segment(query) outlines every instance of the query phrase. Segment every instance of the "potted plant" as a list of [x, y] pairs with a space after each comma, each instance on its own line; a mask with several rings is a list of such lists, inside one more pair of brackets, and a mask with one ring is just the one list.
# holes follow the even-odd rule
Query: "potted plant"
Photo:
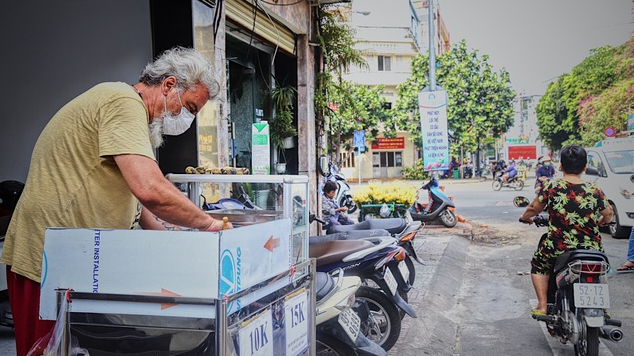
[[284, 173], [286, 169], [286, 164], [285, 160], [284, 149], [293, 147], [294, 143], [293, 138], [297, 135], [297, 131], [293, 124], [293, 103], [296, 93], [296, 89], [290, 86], [275, 86], [271, 92], [273, 101], [275, 108], [275, 114], [273, 118], [269, 123], [270, 134], [272, 143], [278, 150], [278, 160], [276, 168], [278, 173]]

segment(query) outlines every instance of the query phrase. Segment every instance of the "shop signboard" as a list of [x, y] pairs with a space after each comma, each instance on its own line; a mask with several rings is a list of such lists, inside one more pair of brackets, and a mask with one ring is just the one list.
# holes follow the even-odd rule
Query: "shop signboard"
[[400, 149], [404, 149], [405, 145], [405, 137], [396, 137], [394, 138], [379, 138], [375, 140], [372, 144], [372, 150], [385, 150]]
[[447, 105], [448, 99], [447, 94], [444, 90], [428, 91], [423, 90], [419, 93], [418, 100], [420, 114], [423, 152], [423, 159], [425, 171], [446, 170], [449, 164], [449, 145], [447, 127]]
[[268, 123], [262, 122], [252, 124], [252, 174], [270, 174], [270, 142], [269, 127]]
[[534, 145], [508, 145], [508, 153], [507, 158], [514, 160], [532, 160], [537, 159], [537, 147]]
[[[46, 320], [56, 320], [57, 289], [72, 289], [77, 292], [153, 296], [167, 296], [193, 298], [220, 299], [289, 270], [291, 260], [290, 245], [291, 223], [289, 218], [217, 232], [79, 229], [53, 228], [46, 229], [42, 271], [40, 317]], [[83, 301], [84, 305], [73, 302], [74, 311], [83, 308], [105, 313], [192, 317], [202, 317], [200, 308], [190, 304], [166, 305], [147, 303], [100, 303], [96, 301]], [[238, 310], [241, 303], [249, 303], [259, 296], [249, 295], [230, 303], [231, 312]], [[281, 286], [270, 284], [267, 290]], [[281, 285], [289, 282], [280, 279]], [[204, 308], [208, 313], [212, 308]]]

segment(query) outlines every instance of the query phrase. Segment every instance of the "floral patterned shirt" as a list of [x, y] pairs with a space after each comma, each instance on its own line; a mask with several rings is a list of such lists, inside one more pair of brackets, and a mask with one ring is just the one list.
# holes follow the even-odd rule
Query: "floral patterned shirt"
[[595, 185], [590, 183], [583, 183], [575, 184], [568, 182], [562, 178], [547, 181], [538, 196], [539, 202], [546, 202], [547, 209], [549, 216], [549, 227], [548, 238], [555, 243], [554, 248], [558, 250], [589, 249], [602, 250], [601, 240], [598, 223], [602, 210], [606, 209], [609, 204], [603, 191]]

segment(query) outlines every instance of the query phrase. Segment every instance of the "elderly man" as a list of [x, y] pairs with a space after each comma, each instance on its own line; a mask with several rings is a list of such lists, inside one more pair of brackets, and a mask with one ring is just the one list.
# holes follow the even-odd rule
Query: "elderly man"
[[51, 329], [53, 322], [39, 320], [40, 278], [45, 230], [49, 227], [134, 229], [139, 224], [146, 229], [163, 229], [181, 226], [200, 230], [215, 231], [222, 229], [222, 223], [206, 214], [188, 199], [164, 177], [156, 161], [153, 149], [161, 145], [163, 135], [179, 135], [188, 129], [196, 115], [209, 100], [217, 95], [219, 87], [213, 76], [213, 66], [204, 57], [192, 49], [178, 47], [165, 52], [142, 71], [139, 84], [131, 85], [121, 82], [101, 83], [75, 98], [59, 110], [46, 126], [35, 145], [25, 188], [11, 220], [0, 262], [7, 264], [7, 277], [10, 301], [14, 319], [17, 356], [25, 356], [34, 343]]

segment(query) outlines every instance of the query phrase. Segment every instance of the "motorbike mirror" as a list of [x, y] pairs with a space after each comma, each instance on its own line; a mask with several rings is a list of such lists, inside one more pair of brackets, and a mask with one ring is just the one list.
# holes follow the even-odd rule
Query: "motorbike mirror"
[[329, 160], [327, 156], [320, 156], [319, 163], [319, 168], [322, 175], [325, 176], [328, 174], [329, 170]]
[[525, 207], [529, 205], [530, 204], [530, 200], [527, 198], [522, 196], [518, 196], [513, 199], [513, 204], [517, 207]]

